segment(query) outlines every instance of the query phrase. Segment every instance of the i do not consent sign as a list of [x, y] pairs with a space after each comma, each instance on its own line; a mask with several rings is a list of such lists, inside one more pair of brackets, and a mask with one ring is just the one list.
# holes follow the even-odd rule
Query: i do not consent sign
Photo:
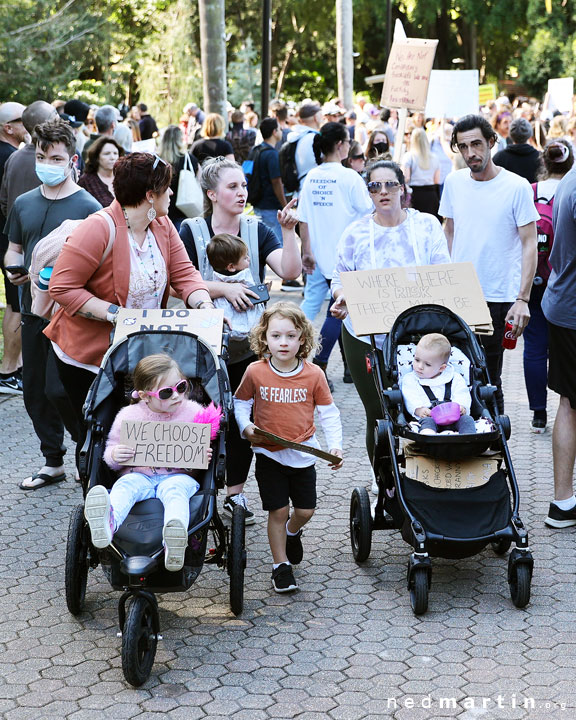
[[144, 467], [167, 467], [204, 469], [208, 467], [208, 450], [210, 446], [210, 424], [204, 423], [191, 423], [136, 421], [122, 421], [121, 426], [120, 443], [135, 449], [135, 455], [126, 465]]

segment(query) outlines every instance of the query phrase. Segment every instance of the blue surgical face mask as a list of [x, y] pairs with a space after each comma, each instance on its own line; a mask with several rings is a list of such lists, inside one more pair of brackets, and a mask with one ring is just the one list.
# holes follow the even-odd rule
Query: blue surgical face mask
[[66, 180], [70, 168], [69, 164], [63, 167], [44, 163], [36, 162], [35, 169], [37, 176], [43, 184], [50, 186], [56, 186], [62, 183]]

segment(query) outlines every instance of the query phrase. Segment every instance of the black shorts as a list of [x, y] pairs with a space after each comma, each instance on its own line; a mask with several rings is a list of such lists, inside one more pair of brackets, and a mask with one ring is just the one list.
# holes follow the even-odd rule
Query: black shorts
[[568, 399], [572, 409], [576, 411], [576, 369], [574, 365], [574, 358], [576, 354], [576, 330], [559, 326], [548, 322], [549, 361], [548, 386], [551, 390]]
[[314, 465], [302, 468], [296, 468], [285, 466], [260, 453], [256, 453], [256, 461], [255, 474], [258, 484], [263, 510], [271, 511], [286, 507], [292, 499], [293, 507], [299, 509], [315, 509], [317, 500], [316, 487], [316, 471]]
[[6, 301], [6, 305], [10, 307], [15, 313], [19, 313], [20, 309], [19, 294], [18, 287], [14, 285], [8, 280], [6, 276], [6, 272], [2, 266], [2, 273], [4, 277], [4, 284]]

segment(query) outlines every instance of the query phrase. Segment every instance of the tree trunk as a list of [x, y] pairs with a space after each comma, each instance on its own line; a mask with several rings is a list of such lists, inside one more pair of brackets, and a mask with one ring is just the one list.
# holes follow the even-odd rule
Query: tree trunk
[[227, 99], [226, 64], [225, 4], [225, 0], [198, 0], [199, 5], [202, 72], [203, 76], [204, 110], [208, 113], [219, 113], [226, 121], [227, 117], [226, 103]]
[[336, 26], [337, 60], [338, 94], [347, 109], [353, 108], [353, 79], [354, 71], [353, 48], [353, 17], [352, 0], [336, 0]]

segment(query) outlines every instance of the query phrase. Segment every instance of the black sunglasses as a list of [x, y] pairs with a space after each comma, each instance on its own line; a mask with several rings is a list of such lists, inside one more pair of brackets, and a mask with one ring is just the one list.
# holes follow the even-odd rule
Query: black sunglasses
[[367, 183], [367, 187], [368, 191], [372, 194], [376, 194], [381, 192], [383, 186], [388, 193], [395, 193], [399, 191], [401, 187], [400, 183], [396, 181], [387, 181], [383, 182], [377, 181], [372, 181]]
[[355, 155], [351, 155], [350, 158], [350, 159], [355, 160], [365, 159], [365, 158], [364, 154], [359, 154]]

